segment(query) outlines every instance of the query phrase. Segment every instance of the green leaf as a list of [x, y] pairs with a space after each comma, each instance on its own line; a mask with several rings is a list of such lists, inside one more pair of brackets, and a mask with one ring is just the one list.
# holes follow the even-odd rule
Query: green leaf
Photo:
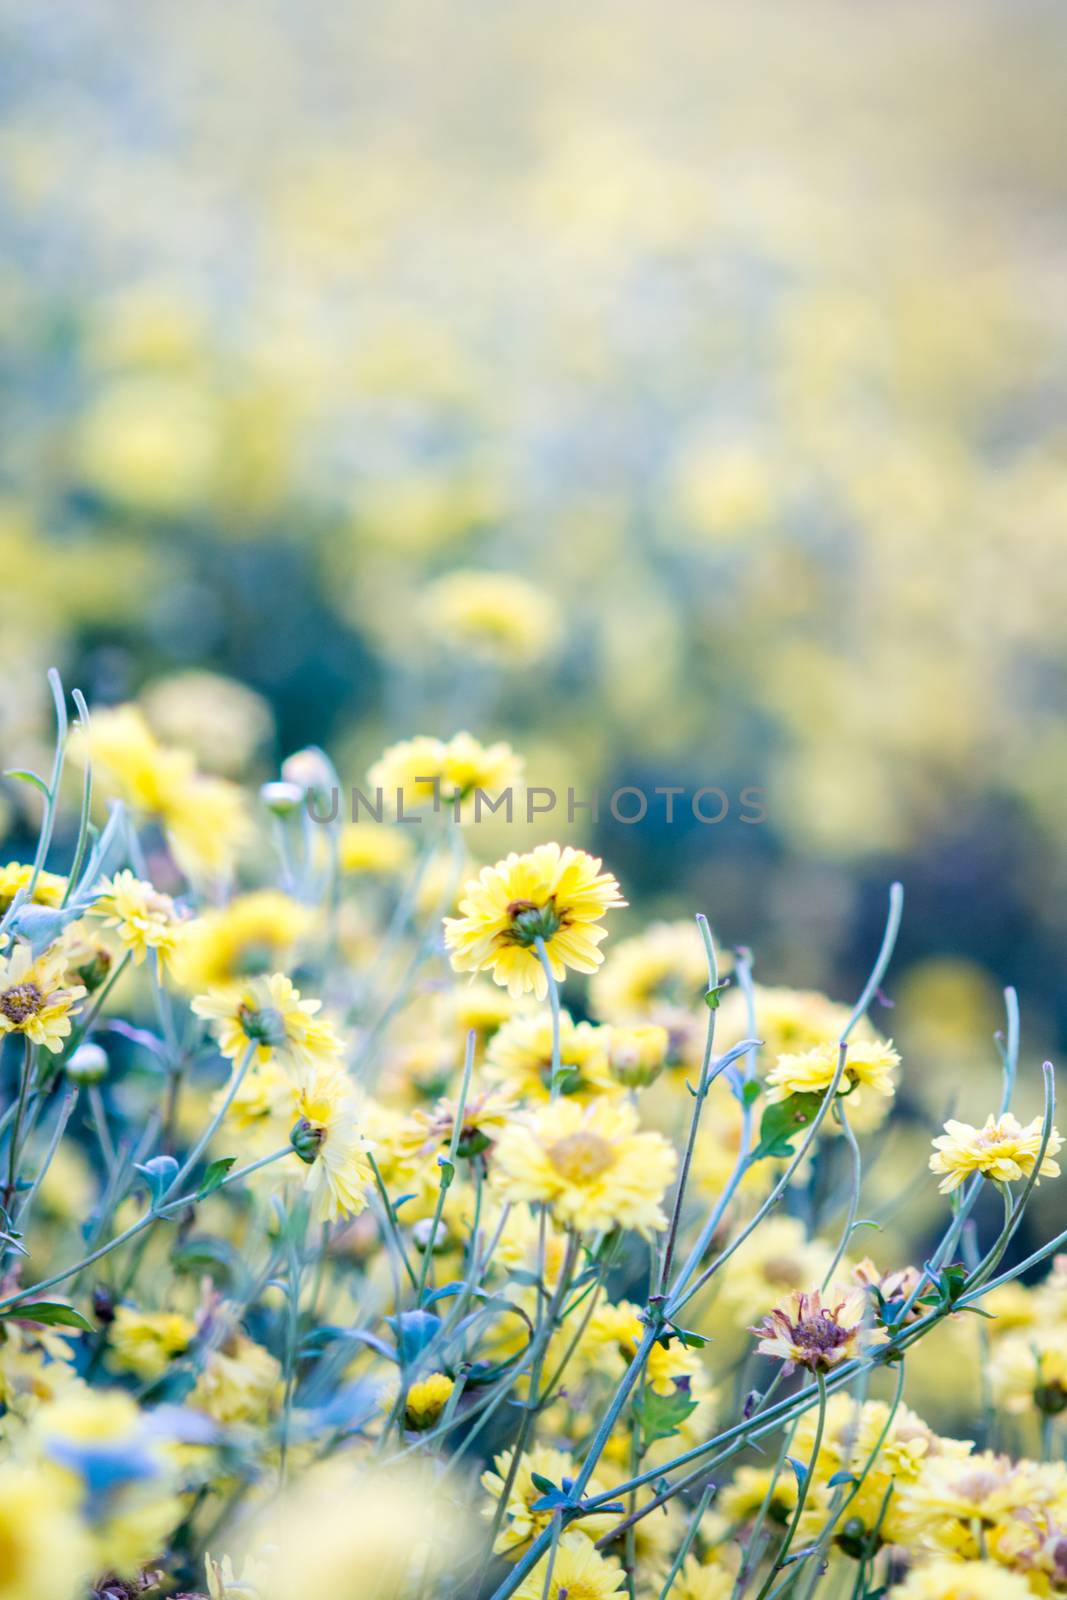
[[221, 1186], [228, 1173], [235, 1163], [237, 1157], [223, 1157], [211, 1162], [206, 1170], [200, 1187], [196, 1196], [197, 1201], [205, 1198]]
[[819, 1093], [801, 1093], [790, 1096], [787, 1100], [768, 1105], [762, 1114], [759, 1142], [750, 1154], [750, 1162], [767, 1158], [786, 1159], [793, 1155], [792, 1139], [813, 1121], [825, 1097]]
[[729, 986], [728, 980], [707, 989], [704, 996], [705, 1002], [709, 1009], [714, 1010], [718, 1009], [721, 1001], [721, 996]]
[[641, 1424], [645, 1448], [658, 1440], [671, 1437], [678, 1432], [680, 1426], [696, 1408], [697, 1402], [691, 1399], [687, 1388], [678, 1386], [670, 1395], [661, 1395], [651, 1388], [647, 1388], [639, 1399], [634, 1402], [633, 1409]]
[[759, 1097], [762, 1092], [762, 1086], [758, 1079], [753, 1078], [745, 1081], [741, 1090], [741, 1098], [744, 1105], [751, 1106]]
[[95, 1326], [80, 1313], [68, 1305], [56, 1302], [39, 1301], [19, 1304], [0, 1313], [1, 1316], [31, 1321], [48, 1326], [62, 1326], [75, 1328], [82, 1331], [93, 1332]]
[[36, 788], [46, 799], [50, 799], [50, 791], [47, 784], [37, 774], [25, 769], [5, 769], [3, 776], [12, 779], [25, 782]]

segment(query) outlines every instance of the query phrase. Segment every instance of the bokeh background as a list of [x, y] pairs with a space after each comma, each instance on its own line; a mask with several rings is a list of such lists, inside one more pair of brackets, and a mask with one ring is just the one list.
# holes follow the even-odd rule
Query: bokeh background
[[[1067, 593], [1067, 157], [1062, 116], [1067, 16], [1052, 2], [719, 4], [615, 0], [417, 1], [84, 1], [60, 8], [2, 4], [0, 355], [6, 399], [0, 454], [0, 732], [7, 764], [43, 760], [49, 663], [98, 704], [141, 696], [162, 735], [195, 745], [205, 766], [258, 781], [293, 747], [321, 742], [353, 783], [387, 741], [418, 732], [506, 737], [526, 756], [530, 781], [605, 793], [622, 784], [765, 789], [765, 825], [549, 825], [606, 855], [634, 903], [633, 920], [707, 910], [724, 940], [753, 946], [760, 978], [855, 994], [879, 938], [888, 880], [901, 875], [909, 897], [886, 1027], [923, 1070], [904, 1079], [923, 1119], [940, 1119], [963, 1090], [992, 1080], [1002, 983], [1017, 983], [1024, 1010], [1024, 1108], [1033, 1110], [1040, 1057], [1064, 1043]], [[3, 786], [8, 853], [25, 849], [32, 796]]]

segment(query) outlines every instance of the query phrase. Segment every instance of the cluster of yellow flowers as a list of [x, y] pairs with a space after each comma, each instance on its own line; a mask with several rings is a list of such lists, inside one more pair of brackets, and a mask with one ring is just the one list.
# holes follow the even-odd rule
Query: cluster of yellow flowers
[[[113, 1600], [175, 1592], [218, 1600], [285, 1600], [326, 1589], [338, 1600], [402, 1600], [406, 1595], [707, 1600], [788, 1591], [953, 1598], [1067, 1592], [1067, 1470], [1055, 1456], [1067, 1407], [1067, 1257], [1032, 1289], [1019, 1286], [1009, 1254], [1033, 1186], [1058, 1172], [1050, 1073], [1045, 1114], [1022, 1126], [1006, 1104], [981, 1129], [950, 1121], [927, 1159], [953, 1201], [921, 1272], [895, 1253], [892, 1231], [856, 1258], [863, 1141], [891, 1112], [903, 1063], [865, 1015], [888, 964], [900, 905], [895, 890], [886, 942], [855, 1013], [820, 994], [754, 983], [749, 952], [720, 953], [705, 921], [666, 923], [608, 942], [624, 900], [615, 876], [585, 851], [551, 842], [479, 867], [448, 800], [516, 777], [522, 766], [508, 746], [420, 737], [387, 750], [368, 777], [423, 815], [419, 842], [394, 849], [400, 825], [309, 821], [330, 771], [321, 751], [293, 756], [256, 803], [236, 788], [222, 809], [243, 835], [226, 835], [209, 782], [212, 847], [199, 848], [198, 769], [121, 708], [83, 720], [73, 745], [112, 807], [102, 831], [82, 811], [67, 875], [47, 870], [57, 808], [50, 785], [38, 859], [0, 868], [0, 1044], [6, 1096], [0, 1118], [0, 1600]], [[976, 1325], [983, 1309], [988, 1393], [974, 1395], [963, 1439], [943, 1435], [904, 1403], [911, 1348], [944, 1325]], [[1002, 1191], [1006, 1221], [983, 1252], [975, 1223], [986, 1182]]]

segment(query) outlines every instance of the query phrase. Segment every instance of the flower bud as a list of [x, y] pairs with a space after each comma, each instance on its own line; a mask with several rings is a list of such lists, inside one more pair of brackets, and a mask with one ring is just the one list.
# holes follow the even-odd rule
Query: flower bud
[[[433, 1226], [432, 1219], [427, 1217], [417, 1221], [412, 1225], [411, 1232], [412, 1242], [421, 1253], [425, 1253], [430, 1241]], [[434, 1253], [441, 1253], [449, 1244], [446, 1230], [439, 1227], [434, 1242]]]
[[85, 1042], [76, 1049], [66, 1063], [65, 1070], [68, 1077], [73, 1082], [84, 1085], [92, 1085], [100, 1083], [106, 1077], [109, 1067], [108, 1055], [101, 1046], [93, 1042]]
[[305, 1164], [312, 1165], [316, 1159], [325, 1138], [325, 1129], [320, 1125], [312, 1123], [306, 1118], [300, 1118], [293, 1127], [290, 1134], [290, 1143], [294, 1151]]
[[263, 783], [259, 792], [261, 802], [272, 814], [281, 819], [291, 816], [300, 808], [304, 797], [304, 790], [298, 783], [282, 780]]
[[322, 750], [315, 747], [308, 747], [291, 755], [282, 763], [281, 776], [284, 782], [299, 789], [302, 797], [307, 795], [318, 804], [329, 801], [331, 790], [338, 787], [338, 779], [334, 767]]
[[659, 1077], [665, 1063], [669, 1044], [668, 1030], [658, 1025], [650, 1024], [612, 1028], [609, 1059], [612, 1074], [618, 1082], [628, 1088], [647, 1087]]

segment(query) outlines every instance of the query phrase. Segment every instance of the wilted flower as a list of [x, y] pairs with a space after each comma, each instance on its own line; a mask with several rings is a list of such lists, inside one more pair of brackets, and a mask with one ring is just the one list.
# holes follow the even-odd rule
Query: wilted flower
[[867, 1296], [860, 1290], [855, 1290], [832, 1303], [824, 1304], [819, 1291], [794, 1293], [783, 1307], [776, 1308], [758, 1325], [749, 1330], [759, 1337], [758, 1352], [782, 1360], [787, 1374], [800, 1365], [814, 1372], [827, 1372], [858, 1354]]

